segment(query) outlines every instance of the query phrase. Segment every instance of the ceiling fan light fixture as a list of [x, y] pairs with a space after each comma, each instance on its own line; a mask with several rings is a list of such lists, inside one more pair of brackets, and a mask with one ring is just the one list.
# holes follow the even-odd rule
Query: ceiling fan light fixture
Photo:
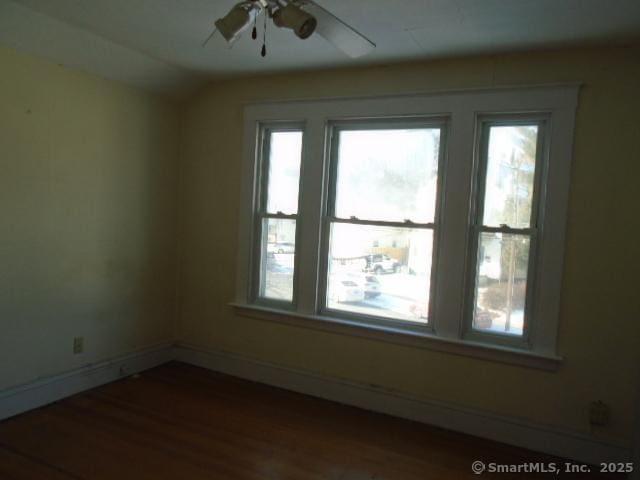
[[239, 37], [241, 33], [249, 27], [260, 11], [260, 8], [253, 2], [247, 1], [238, 4], [233, 7], [226, 16], [215, 21], [215, 26], [228, 43], [233, 43]]
[[301, 9], [300, 7], [292, 3], [290, 3], [285, 6], [280, 8], [273, 13], [273, 20], [276, 26], [292, 29], [298, 38], [305, 39], [312, 35], [316, 29], [317, 21], [315, 17]]

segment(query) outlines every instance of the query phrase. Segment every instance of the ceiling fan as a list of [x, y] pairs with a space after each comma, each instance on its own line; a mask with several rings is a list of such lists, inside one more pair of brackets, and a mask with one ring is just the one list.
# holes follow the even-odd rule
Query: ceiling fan
[[[267, 18], [271, 19], [277, 27], [291, 29], [296, 36], [301, 39], [306, 39], [316, 32], [336, 47], [351, 57], [356, 58], [368, 53], [377, 46], [363, 35], [312, 0], [247, 0], [237, 3], [226, 16], [215, 21], [215, 28], [203, 43], [204, 47], [218, 30], [228, 43], [232, 44], [253, 24], [252, 38], [257, 39], [256, 25], [258, 16], [264, 13], [264, 26], [266, 35]], [[266, 56], [266, 46], [263, 40], [262, 56]]]

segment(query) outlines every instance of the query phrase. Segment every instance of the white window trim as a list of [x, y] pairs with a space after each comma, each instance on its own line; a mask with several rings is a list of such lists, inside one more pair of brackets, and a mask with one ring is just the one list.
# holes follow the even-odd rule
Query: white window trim
[[[572, 150], [579, 85], [565, 85], [498, 88], [397, 96], [273, 101], [246, 105], [244, 111], [245, 149], [243, 158], [235, 305], [240, 313], [267, 320], [282, 321], [300, 326], [349, 334], [539, 368], [555, 369], [561, 361], [556, 350]], [[328, 126], [331, 121], [409, 116], [448, 118], [447, 151], [442, 216], [440, 227], [440, 249], [435, 268], [446, 273], [435, 286], [434, 315], [429, 330], [399, 328], [320, 316], [318, 287], [322, 273], [320, 253], [321, 238], [320, 227], [325, 199]], [[544, 223], [540, 228], [535, 275], [537, 288], [532, 310], [534, 319], [529, 332], [529, 344], [524, 348], [479, 342], [474, 338], [465, 338], [465, 300], [467, 289], [467, 256], [471, 218], [469, 212], [472, 190], [472, 178], [479, 118], [498, 114], [543, 114], [547, 116], [548, 154]], [[297, 257], [297, 303], [294, 310], [280, 310], [251, 303], [251, 272], [254, 241], [252, 237], [256, 199], [255, 187], [258, 176], [257, 147], [259, 139], [259, 125], [280, 122], [305, 124], [300, 194]]]

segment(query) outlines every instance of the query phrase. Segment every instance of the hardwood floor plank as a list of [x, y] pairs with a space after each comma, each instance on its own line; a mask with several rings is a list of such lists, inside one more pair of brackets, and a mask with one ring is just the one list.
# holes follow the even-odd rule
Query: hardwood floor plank
[[76, 480], [79, 478], [52, 466], [44, 463], [38, 459], [31, 457], [27, 457], [12, 450], [4, 446], [0, 445], [0, 478], [4, 480]]
[[[150, 370], [137, 378], [133, 377], [94, 389], [0, 423], [0, 479], [135, 479], [326, 480], [379, 480], [472, 479], [471, 464], [476, 459], [506, 464], [540, 461], [560, 461], [554, 458], [517, 448], [331, 402], [215, 373], [181, 363], [172, 363]], [[521, 474], [484, 474], [482, 478], [522, 478]], [[556, 478], [548, 475], [529, 474], [525, 478]]]

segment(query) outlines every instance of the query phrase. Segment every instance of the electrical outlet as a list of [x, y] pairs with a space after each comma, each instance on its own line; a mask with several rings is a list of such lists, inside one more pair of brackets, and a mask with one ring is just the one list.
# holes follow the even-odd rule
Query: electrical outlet
[[589, 420], [591, 425], [596, 426], [605, 426], [609, 424], [611, 414], [609, 405], [601, 401], [592, 401], [589, 405]]
[[84, 349], [84, 341], [83, 337], [75, 337], [73, 340], [73, 353], [75, 354], [79, 354], [83, 353]]

